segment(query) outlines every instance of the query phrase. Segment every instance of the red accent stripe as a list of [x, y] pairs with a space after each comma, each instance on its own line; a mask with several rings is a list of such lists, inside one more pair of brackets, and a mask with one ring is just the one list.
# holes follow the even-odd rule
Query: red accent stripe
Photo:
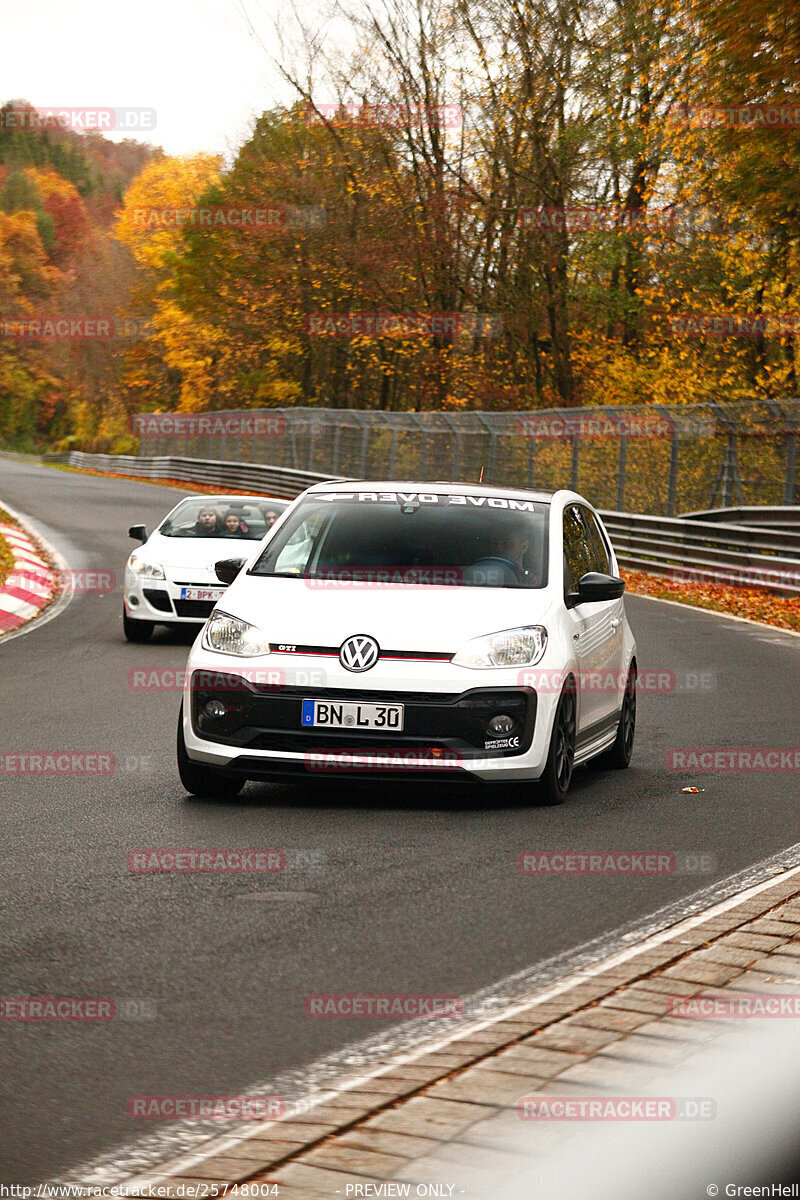
[[5, 631], [16, 627], [24, 623], [26, 618], [22, 617], [17, 614], [0, 610], [0, 631]]
[[30, 604], [35, 607], [40, 608], [50, 601], [50, 596], [43, 597], [20, 587], [11, 586], [0, 589], [0, 594], [10, 596]]

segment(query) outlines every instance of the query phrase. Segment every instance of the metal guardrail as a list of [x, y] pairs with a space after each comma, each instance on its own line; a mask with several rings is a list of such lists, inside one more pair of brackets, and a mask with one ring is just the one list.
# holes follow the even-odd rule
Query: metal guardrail
[[800, 595], [800, 530], [778, 530], [702, 521], [615, 512], [601, 512], [604, 522], [611, 536], [620, 563], [632, 569], [689, 580], [714, 582], [769, 590], [785, 595]]
[[91, 454], [78, 451], [41, 455], [41, 461], [47, 463], [60, 463], [78, 468], [112, 474], [132, 475], [140, 478], [204, 484], [292, 499], [313, 484], [330, 480], [332, 476], [314, 472], [272, 467], [267, 465], [165, 456], [146, 458], [128, 455]]
[[[651, 573], [765, 589], [786, 595], [800, 595], [800, 529], [751, 528], [743, 525], [600, 510], [622, 566]], [[89, 454], [77, 451], [43, 456], [42, 460], [108, 473], [133, 475], [148, 479], [171, 479], [293, 498], [312, 484], [340, 477], [271, 466], [168, 456], [151, 458]]]
[[696, 521], [720, 522], [787, 530], [800, 530], [800, 504], [779, 506], [773, 505], [756, 505], [720, 508], [685, 513], [680, 515], [685, 519]]

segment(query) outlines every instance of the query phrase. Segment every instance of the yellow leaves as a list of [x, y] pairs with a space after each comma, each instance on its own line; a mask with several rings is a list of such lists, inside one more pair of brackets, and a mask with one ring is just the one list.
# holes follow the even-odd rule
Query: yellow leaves
[[137, 262], [145, 268], [163, 270], [170, 255], [177, 250], [183, 241], [183, 230], [189, 223], [187, 217], [179, 215], [193, 209], [206, 191], [219, 181], [222, 162], [219, 156], [203, 154], [191, 157], [159, 159], [149, 164], [133, 182], [126, 193], [116, 229], [117, 239], [130, 248]]

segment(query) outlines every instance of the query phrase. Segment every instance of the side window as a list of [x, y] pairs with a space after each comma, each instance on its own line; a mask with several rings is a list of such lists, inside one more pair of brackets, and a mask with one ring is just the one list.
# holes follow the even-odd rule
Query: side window
[[581, 506], [581, 514], [586, 530], [587, 543], [590, 549], [591, 565], [588, 569], [606, 574], [610, 573], [610, 559], [607, 547], [598, 523], [593, 513]]
[[576, 504], [564, 509], [563, 522], [564, 567], [564, 584], [565, 596], [577, 591], [578, 582], [584, 573], [596, 569], [592, 565], [592, 551], [589, 543], [586, 526], [582, 518], [581, 510]]

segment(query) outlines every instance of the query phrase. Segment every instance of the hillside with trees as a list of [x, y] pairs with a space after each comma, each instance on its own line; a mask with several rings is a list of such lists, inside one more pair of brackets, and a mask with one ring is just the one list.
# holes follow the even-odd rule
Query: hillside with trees
[[[98, 135], [0, 135], [0, 280], [4, 313], [120, 311], [132, 332], [107, 344], [0, 346], [0, 440], [79, 444], [87, 449], [128, 449], [127, 415], [132, 412], [300, 405], [385, 409], [517, 409], [599, 403], [687, 402], [796, 395], [800, 226], [800, 12], [794, 0], [779, 0], [758, 13], [742, 0], [612, 0], [536, 0], [386, 0], [345, 13], [349, 53], [300, 24], [275, 36], [273, 57], [296, 100], [263, 114], [229, 166], [210, 155], [174, 159], [132, 142], [113, 146]], [[426, 331], [375, 332], [373, 318], [448, 315]], [[335, 321], [353, 313], [368, 316], [337, 336]], [[278, 216], [259, 226], [241, 215], [266, 210]]]

